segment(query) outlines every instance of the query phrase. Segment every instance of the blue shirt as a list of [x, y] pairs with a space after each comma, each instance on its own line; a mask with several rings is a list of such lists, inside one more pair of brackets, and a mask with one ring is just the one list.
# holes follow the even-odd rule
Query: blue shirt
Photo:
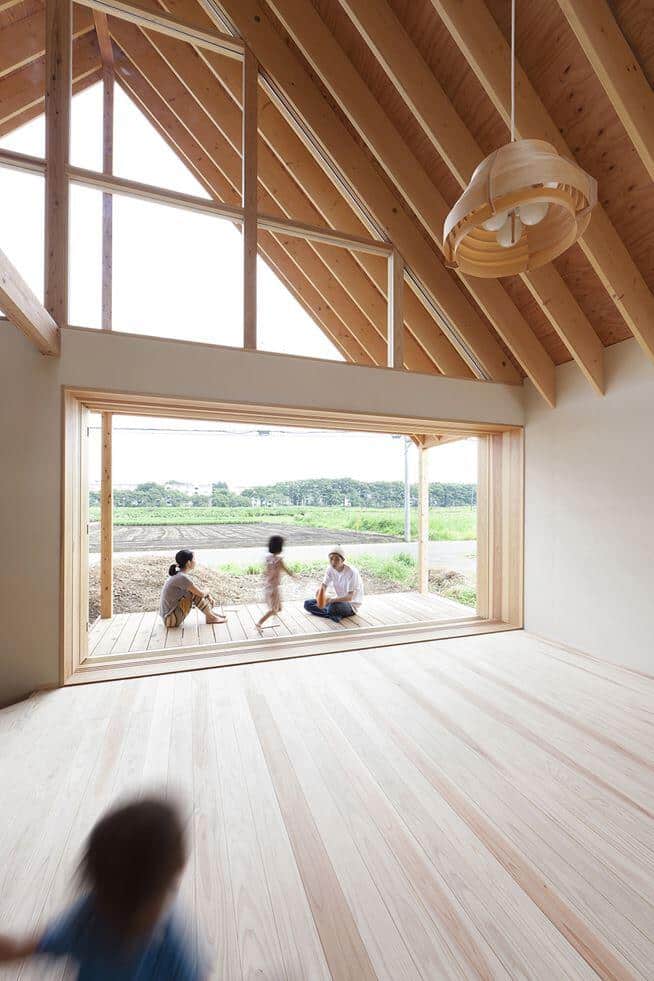
[[156, 926], [154, 930], [141, 941], [121, 949], [109, 924], [94, 910], [91, 898], [87, 896], [81, 899], [47, 929], [39, 944], [38, 953], [60, 956], [69, 956], [79, 966], [78, 981], [164, 981], [200, 981], [202, 976], [197, 955], [189, 947], [180, 928], [170, 914]]

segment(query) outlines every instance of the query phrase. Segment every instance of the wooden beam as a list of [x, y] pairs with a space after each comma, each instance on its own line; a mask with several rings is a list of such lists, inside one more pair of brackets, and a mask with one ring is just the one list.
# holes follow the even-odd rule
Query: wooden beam
[[[385, 300], [387, 288], [386, 264], [367, 256], [366, 252], [386, 254], [388, 246], [383, 243], [373, 243], [367, 235], [367, 229], [344, 198], [334, 192], [334, 186], [260, 86], [259, 132], [262, 138], [259, 179], [288, 214], [302, 220], [313, 243], [323, 237], [316, 223], [325, 222], [339, 230], [334, 241], [352, 250], [352, 255], [342, 254], [338, 257], [336, 249], [328, 250], [331, 269], [339, 259], [339, 280], [375, 326], [386, 323]], [[421, 370], [418, 345], [444, 374], [459, 377], [473, 377], [471, 370], [412, 291], [405, 292], [405, 314], [408, 330], [405, 340], [406, 366], [413, 370]], [[201, 55], [237, 105], [240, 101], [240, 79], [232, 64], [209, 54]], [[360, 282], [360, 269], [364, 271], [377, 290], [351, 289], [351, 284]], [[218, 114], [224, 121], [225, 113], [221, 108]], [[315, 250], [324, 256], [326, 250]]]
[[[433, 240], [442, 249], [442, 229], [449, 207], [418, 160], [407, 149], [405, 141], [395, 129], [374, 96], [314, 9], [298, 0], [271, 0], [271, 4], [287, 29], [394, 183], [409, 203]], [[553, 363], [511, 300], [497, 283], [460, 276], [461, 280], [477, 301], [497, 331], [548, 403], [553, 406], [555, 386]]]
[[541, 309], [562, 341], [591, 386], [599, 396], [605, 393], [604, 350], [603, 344], [570, 291], [562, 284], [562, 280], [552, 263], [523, 275], [521, 278], [538, 303]]
[[113, 430], [113, 415], [109, 412], [103, 412], [101, 416], [102, 424], [101, 470], [101, 483], [100, 500], [101, 504], [100, 527], [100, 616], [105, 619], [113, 617], [113, 479], [112, 472], [113, 454], [112, 450]]
[[109, 31], [107, 14], [94, 9], [92, 14], [102, 61], [104, 66], [109, 67], [113, 65], [113, 52], [111, 39]]
[[[109, 23], [115, 39], [133, 63], [160, 92], [208, 152], [233, 186], [241, 188], [241, 111], [227, 95], [207, 67], [189, 52], [180, 52], [178, 46], [161, 37], [147, 38], [129, 25], [122, 25], [112, 19]], [[302, 242], [285, 232], [277, 235], [276, 239], [300, 269], [309, 271], [313, 283], [331, 308], [378, 364], [386, 363], [385, 312], [378, 331], [370, 321], [366, 308], [372, 288], [350, 256], [329, 246]], [[262, 188], [258, 204], [269, 211], [278, 211], [277, 202], [287, 211], [285, 195], [299, 190], [288, 174], [265, 146], [260, 146], [260, 179], [274, 169], [276, 174], [269, 184], [275, 188], [275, 200]], [[424, 364], [423, 370], [433, 370], [423, 351], [416, 349], [414, 365]], [[334, 252], [342, 253], [334, 259]]]
[[[466, 186], [470, 176], [485, 156], [386, 0], [340, 0], [341, 4], [391, 79], [434, 147], [462, 188]], [[551, 266], [522, 277], [543, 311], [594, 388], [603, 393], [603, 345], [558, 272]], [[532, 362], [534, 372], [543, 371], [542, 357], [521, 347], [520, 339], [524, 332], [523, 325], [516, 321], [513, 336], [520, 342], [517, 348], [505, 337], [506, 342], [527, 370], [519, 351]], [[545, 367], [545, 378], [552, 373]]]
[[424, 445], [421, 438], [418, 448], [419, 469], [418, 474], [418, 591], [422, 594], [428, 593], [429, 579], [429, 479], [428, 456], [429, 450]]
[[[335, 229], [349, 232], [360, 240], [369, 235], [369, 229], [355, 212], [349, 200], [334, 192], [333, 184], [266, 94], [264, 86], [260, 86], [259, 132], [266, 142], [260, 145], [259, 178], [279, 203], [279, 185], [284, 188], [286, 214], [315, 225], [322, 219]], [[419, 300], [412, 288], [405, 295], [405, 307], [408, 331], [405, 340], [406, 366], [412, 370], [433, 371], [433, 363], [444, 373], [456, 377], [473, 377], [473, 373], [433, 317], [433, 305], [425, 303], [425, 294], [421, 291]], [[386, 290], [386, 265], [356, 251], [351, 257], [344, 254], [339, 255], [339, 280], [352, 298], [375, 325], [385, 325], [386, 314], [379, 304], [384, 305]], [[241, 72], [234, 60], [221, 58], [205, 50], [197, 49], [198, 53], [240, 107], [242, 96]], [[376, 291], [352, 290], [350, 284], [361, 281], [354, 273], [353, 265], [357, 263], [376, 287]], [[187, 17], [197, 11], [195, 0], [175, 0], [175, 11]], [[274, 153], [276, 161], [291, 175], [291, 179], [281, 180], [279, 166], [273, 166], [268, 149]], [[328, 248], [330, 268], [334, 269], [338, 250]], [[223, 120], [224, 107], [213, 108]], [[323, 257], [326, 250], [314, 249]], [[165, 55], [171, 62], [171, 54], [169, 50]], [[184, 82], [188, 83], [188, 71]]]
[[559, 4], [614, 108], [652, 180], [654, 180], [654, 93], [637, 60], [614, 17], [607, 0], [559, 0]]
[[46, 88], [45, 92], [46, 130], [45, 225], [45, 306], [57, 324], [62, 328], [68, 325], [68, 235], [69, 201], [67, 172], [70, 148], [70, 109], [72, 93], [72, 0], [46, 0]]
[[[25, 121], [27, 115], [32, 113], [32, 118], [44, 112], [44, 102], [46, 87], [46, 70], [45, 57], [31, 63], [10, 76], [3, 79], [0, 88], [0, 135], [4, 135]], [[73, 77], [77, 91], [84, 86], [84, 80], [96, 75], [101, 64], [95, 36], [92, 32], [84, 35], [75, 42], [73, 53]]]
[[388, 286], [387, 299], [388, 339], [388, 366], [394, 368], [404, 368], [404, 328], [403, 305], [404, 281], [404, 265], [401, 257], [395, 249], [388, 259]]
[[[5, 25], [0, 31], [0, 78], [21, 68], [43, 57], [45, 53], [45, 18], [43, 9], [29, 16]], [[73, 40], [93, 30], [93, 18], [91, 12], [75, 5], [73, 12]]]
[[[116, 66], [117, 79], [175, 151], [187, 164], [212, 196], [226, 203], [240, 201], [237, 169], [230, 183], [204, 146], [201, 136], [192, 134], [170, 108], [171, 104], [188, 120], [191, 114], [185, 112], [184, 94], [177, 94], [171, 103], [167, 105], [131, 61], [127, 62], [121, 51]], [[373, 360], [357, 341], [348, 327], [322, 298], [310, 279], [311, 260], [304, 256], [302, 268], [288, 255], [270, 233], [263, 231], [259, 236], [259, 246], [262, 256], [300, 304], [329, 338], [346, 360], [360, 364], [374, 364]], [[197, 106], [193, 99], [186, 93], [186, 99]]]
[[[99, 41], [103, 57], [103, 172], [113, 174], [114, 110], [114, 86], [113, 51], [105, 16], [105, 21], [98, 32], [98, 37], [106, 30], [106, 39]], [[112, 330], [113, 282], [113, 194], [103, 192], [102, 201], [102, 296], [101, 305], [102, 329]], [[101, 14], [96, 15], [102, 19]]]
[[[398, 189], [409, 203], [436, 244], [442, 249], [442, 229], [449, 207], [418, 160], [408, 150], [406, 144], [344, 52], [314, 9], [298, 0], [271, 0], [271, 4], [287, 29]], [[460, 276], [461, 280], [477, 301], [497, 331], [548, 403], [553, 406], [555, 399], [554, 364], [512, 301], [497, 282]]]
[[[24, 109], [17, 112], [8, 120], [0, 121], [0, 138], [43, 114], [44, 110], [44, 95], [41, 89], [40, 98], [34, 101]], [[102, 69], [98, 66], [94, 70], [78, 79], [74, 78], [72, 91], [74, 95], [86, 89], [102, 78]]]
[[9, 320], [31, 340], [44, 355], [55, 355], [59, 353], [59, 330], [57, 325], [5, 254], [0, 250], [0, 307], [4, 310]]
[[[654, 298], [629, 253], [602, 206], [598, 203], [593, 210], [590, 224], [578, 243], [628, 326], [649, 358], [654, 360]], [[509, 46], [483, 0], [430, 0], [477, 77], [482, 87], [508, 126], [510, 122], [510, 80], [507, 66], [511, 63]], [[575, 157], [520, 65], [516, 61], [516, 135], [522, 138], [540, 138], [552, 143], [565, 157]]]
[[143, 28], [161, 33], [176, 39], [208, 50], [212, 50], [227, 56], [242, 58], [244, 45], [238, 38], [215, 30], [203, 27], [203, 20], [184, 20], [170, 13], [166, 13], [159, 7], [154, 8], [152, 4], [144, 3], [139, 0], [76, 0], [81, 4], [108, 15], [117, 17]]
[[258, 146], [257, 111], [258, 101], [258, 62], [250, 50], [246, 48], [243, 64], [242, 156], [242, 204], [244, 213], [243, 222], [243, 283], [244, 293], [243, 312], [245, 349], [257, 350], [257, 214], [258, 194], [257, 190], [258, 170], [257, 160]]
[[[303, 65], [292, 53], [267, 16], [262, 5], [253, 0], [221, 0], [220, 6], [225, 10], [246, 42], [265, 65], [267, 71], [322, 147], [327, 148], [341, 174], [362, 197], [389, 239], [398, 248], [404, 259], [460, 336], [470, 362], [480, 374], [498, 381], [517, 382], [518, 374], [466, 297], [451, 279], [449, 274], [390, 188], [311, 79]], [[311, 5], [301, 4], [300, 14], [316, 13]], [[319, 30], [319, 38], [310, 38], [312, 45], [322, 43], [323, 35]]]

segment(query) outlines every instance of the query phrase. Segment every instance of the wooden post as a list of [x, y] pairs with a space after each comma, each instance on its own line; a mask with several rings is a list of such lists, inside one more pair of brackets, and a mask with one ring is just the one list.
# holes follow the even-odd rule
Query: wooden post
[[109, 618], [113, 617], [113, 490], [112, 467], [112, 414], [108, 412], [102, 412], [101, 487], [101, 527], [100, 602], [101, 618]]
[[388, 367], [403, 369], [404, 365], [403, 291], [404, 283], [404, 262], [395, 248], [388, 258], [387, 323]]
[[243, 229], [243, 277], [244, 299], [243, 313], [244, 319], [244, 349], [257, 350], [257, 279], [256, 272], [257, 250], [257, 181], [258, 177], [257, 154], [258, 129], [257, 118], [258, 86], [258, 63], [250, 49], [246, 47], [243, 62], [243, 79], [242, 158], [242, 205], [244, 210]]
[[477, 613], [481, 616], [517, 627], [523, 626], [523, 613], [524, 485], [523, 434], [520, 429], [479, 438], [479, 446], [477, 546], [478, 552], [477, 590], [478, 594]]
[[[102, 329], [112, 330], [112, 277], [113, 255], [113, 194], [103, 192], [102, 207]], [[105, 64], [103, 71], [103, 171], [107, 174], [113, 174], [113, 118], [114, 96], [114, 74], [112, 65]]]
[[429, 498], [428, 449], [422, 441], [418, 447], [419, 459], [418, 492], [418, 589], [421, 594], [426, 594], [428, 590], [429, 559], [428, 555], [429, 543]]
[[45, 307], [60, 327], [66, 327], [68, 322], [68, 254], [69, 188], [67, 172], [70, 148], [70, 108], [72, 89], [72, 0], [46, 0], [45, 10], [46, 76], [45, 106], [46, 126], [45, 223]]

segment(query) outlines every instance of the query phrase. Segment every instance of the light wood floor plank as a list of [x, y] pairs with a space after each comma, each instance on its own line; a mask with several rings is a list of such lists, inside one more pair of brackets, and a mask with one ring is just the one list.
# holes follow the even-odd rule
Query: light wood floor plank
[[[486, 939], [511, 976], [537, 977], [540, 971], [546, 977], [578, 979], [596, 976], [536, 905], [524, 902], [524, 894], [517, 883], [390, 737], [385, 727], [376, 724], [352, 692], [350, 683], [340, 674], [319, 691], [325, 708], [395, 809], [398, 821], [410, 831], [433, 865], [433, 875], [442, 880], [458, 901], [470, 921]], [[357, 672], [350, 672], [353, 681]]]
[[276, 793], [330, 971], [334, 977], [347, 981], [373, 981], [376, 977], [369, 956], [342, 890], [333, 866], [288, 755], [272, 713], [264, 697], [256, 687], [250, 686], [248, 690], [248, 702], [269, 771], [273, 780]]
[[[97, 817], [118, 798], [156, 792], [179, 798], [188, 820], [191, 857], [182, 880], [180, 901], [211, 964], [211, 978], [280, 981], [483, 978], [588, 981], [593, 977], [650, 980], [654, 953], [654, 780], [649, 734], [654, 707], [654, 681], [514, 632], [353, 651], [90, 685], [41, 693], [0, 713], [0, 890], [3, 931], [41, 927], [67, 903], [82, 844]], [[122, 637], [163, 645], [167, 636], [159, 617], [152, 613], [107, 621], [99, 641], [110, 654]], [[328, 637], [336, 649], [343, 628], [307, 615], [298, 603], [282, 610], [281, 629]], [[416, 616], [429, 616], [439, 601], [406, 595], [391, 614], [382, 595], [365, 605], [358, 620], [379, 621], [413, 608]], [[64, 965], [34, 962], [0, 974], [3, 981], [63, 981]], [[209, 630], [194, 610], [189, 628], [206, 639]], [[228, 613], [238, 632], [246, 633], [241, 611]], [[252, 631], [261, 605], [252, 604], [246, 621]]]
[[[383, 718], [423, 770], [456, 809], [483, 837], [498, 859], [508, 863], [532, 901], [545, 904], [547, 913], [569, 940], [584, 950], [594, 949], [593, 967], [618, 978], [639, 970], [646, 964], [651, 945], [626, 918], [607, 906], [606, 892], [594, 885], [601, 872], [584, 851], [578, 851], [556, 824], [545, 819], [539, 809], [490, 767], [484, 757], [483, 747], [474, 743], [461, 726], [449, 726], [422, 690], [406, 681], [376, 684], [371, 676], [365, 695], [362, 684], [357, 684], [357, 692], [371, 705], [371, 696], [374, 691], [374, 712]], [[370, 673], [377, 670], [369, 661], [366, 666]]]

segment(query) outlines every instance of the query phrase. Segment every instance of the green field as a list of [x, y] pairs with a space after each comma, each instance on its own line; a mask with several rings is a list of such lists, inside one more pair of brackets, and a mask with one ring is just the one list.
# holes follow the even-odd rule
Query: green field
[[[317, 527], [333, 530], [352, 530], [387, 535], [401, 539], [404, 532], [404, 514], [401, 508], [378, 509], [311, 507], [281, 507], [267, 508], [160, 507], [156, 508], [114, 508], [114, 524], [131, 526], [162, 525], [239, 524], [268, 522], [293, 526]], [[449, 508], [431, 508], [430, 513], [430, 539], [434, 541], [476, 540], [476, 507], [454, 507]], [[92, 506], [89, 510], [91, 521], [99, 521], [100, 507]], [[417, 537], [417, 516], [412, 511], [412, 538]]]
[[[418, 586], [417, 564], [414, 558], [407, 553], [400, 553], [391, 557], [381, 557], [364, 554], [357, 557], [356, 563], [365, 580], [367, 575], [392, 585], [397, 591], [414, 591]], [[461, 574], [444, 569], [430, 571], [430, 589], [441, 595], [474, 608], [477, 601], [476, 588], [473, 581]], [[218, 571], [237, 578], [251, 576], [259, 579], [261, 575], [261, 563], [242, 565], [233, 562], [218, 567]], [[302, 562], [296, 561], [289, 564], [292, 571], [300, 577], [319, 577], [324, 572], [324, 561]]]

